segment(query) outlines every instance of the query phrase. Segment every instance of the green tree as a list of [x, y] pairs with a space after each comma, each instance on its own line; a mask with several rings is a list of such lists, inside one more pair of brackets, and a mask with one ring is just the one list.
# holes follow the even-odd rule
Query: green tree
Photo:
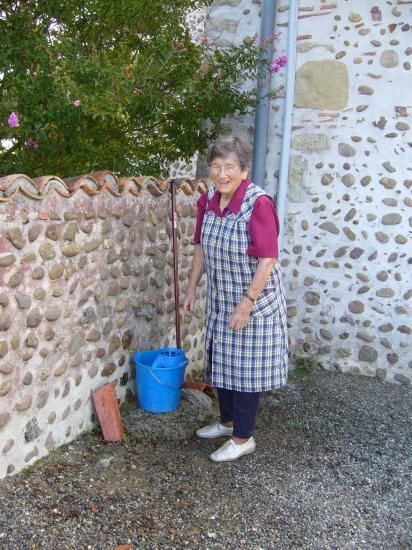
[[[164, 175], [170, 163], [179, 158], [188, 159], [216, 134], [221, 120], [227, 115], [245, 113], [253, 102], [255, 93], [241, 90], [239, 80], [256, 77], [259, 50], [252, 43], [218, 51], [212, 44], [193, 44], [185, 23], [188, 11], [211, 2], [206, 0], [1, 0], [0, 12], [0, 174], [26, 173], [32, 176], [49, 173], [67, 176], [108, 168], [121, 175], [142, 174]], [[207, 129], [200, 121], [211, 121]]]

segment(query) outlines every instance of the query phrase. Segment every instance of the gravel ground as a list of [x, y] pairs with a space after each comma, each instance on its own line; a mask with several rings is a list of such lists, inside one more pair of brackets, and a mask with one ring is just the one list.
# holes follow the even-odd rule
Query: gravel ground
[[411, 389], [362, 377], [320, 371], [307, 378], [296, 381], [274, 395], [265, 395], [262, 399], [256, 436], [257, 452], [234, 463], [214, 464], [207, 458], [220, 442], [196, 439], [194, 429], [210, 419], [211, 413], [199, 413], [191, 403], [182, 401], [178, 411], [165, 415], [147, 414], [130, 404], [124, 407], [122, 414], [127, 433], [127, 442], [122, 444], [103, 444], [97, 435], [87, 435], [59, 450], [23, 473], [0, 482], [0, 549], [115, 549], [122, 544], [124, 549], [149, 548], [238, 549], [407, 549], [412, 548], [411, 467]]

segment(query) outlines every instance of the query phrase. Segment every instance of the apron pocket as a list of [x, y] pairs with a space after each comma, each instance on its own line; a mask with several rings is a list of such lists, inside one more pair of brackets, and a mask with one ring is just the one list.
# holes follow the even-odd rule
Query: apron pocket
[[251, 317], [261, 317], [272, 316], [278, 311], [279, 307], [279, 297], [277, 292], [275, 291], [266, 294], [262, 294], [258, 299], [251, 311]]

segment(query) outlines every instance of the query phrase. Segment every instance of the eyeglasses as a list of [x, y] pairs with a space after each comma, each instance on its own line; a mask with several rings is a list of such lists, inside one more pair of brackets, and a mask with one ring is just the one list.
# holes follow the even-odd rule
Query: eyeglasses
[[224, 171], [226, 174], [230, 175], [238, 171], [239, 169], [240, 168], [232, 165], [228, 165], [212, 164], [211, 167], [211, 171], [216, 174], [220, 173]]

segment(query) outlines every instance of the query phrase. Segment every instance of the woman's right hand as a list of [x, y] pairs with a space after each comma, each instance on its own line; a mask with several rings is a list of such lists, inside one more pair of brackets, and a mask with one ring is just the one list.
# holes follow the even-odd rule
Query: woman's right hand
[[196, 291], [191, 289], [188, 289], [184, 300], [183, 307], [184, 313], [190, 316], [194, 314], [196, 303]]

